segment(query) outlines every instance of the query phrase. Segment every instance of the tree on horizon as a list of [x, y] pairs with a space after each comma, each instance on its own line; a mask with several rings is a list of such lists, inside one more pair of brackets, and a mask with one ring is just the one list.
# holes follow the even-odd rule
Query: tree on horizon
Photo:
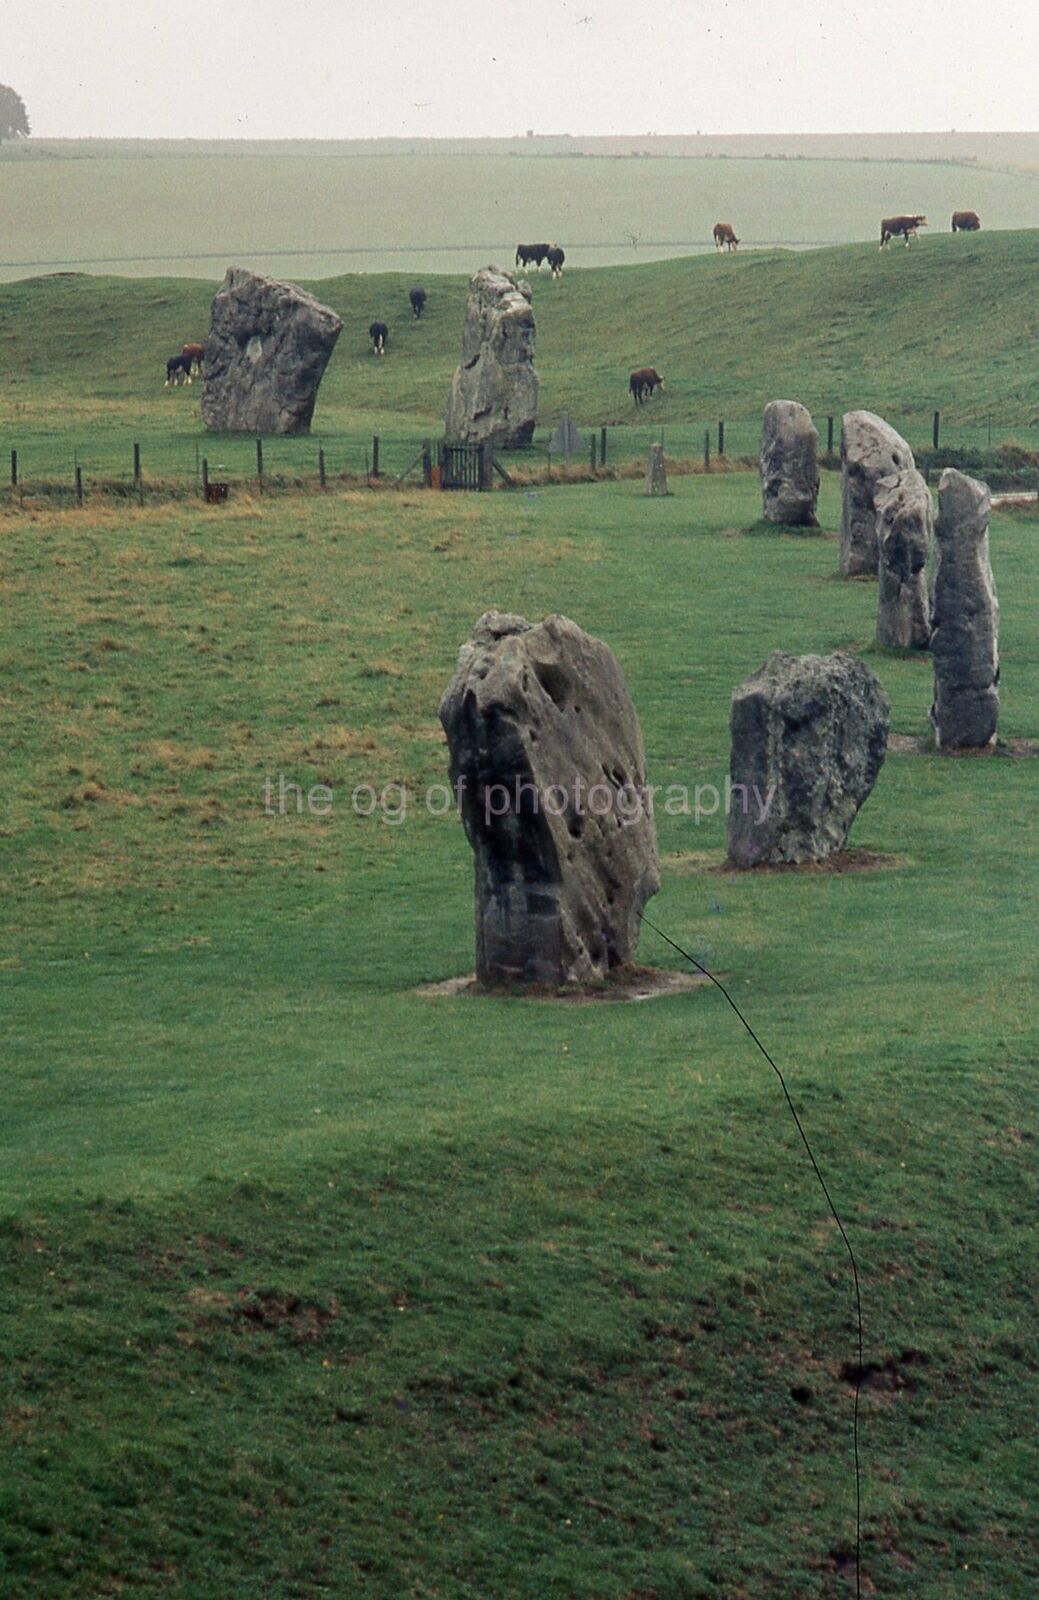
[[9, 138], [29, 137], [30, 132], [29, 120], [24, 102], [19, 94], [7, 85], [0, 84], [0, 143]]

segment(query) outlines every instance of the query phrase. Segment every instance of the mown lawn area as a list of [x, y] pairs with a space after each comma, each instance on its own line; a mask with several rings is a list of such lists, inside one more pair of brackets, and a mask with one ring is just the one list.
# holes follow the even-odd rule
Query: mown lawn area
[[[729, 693], [773, 649], [863, 652], [891, 695], [893, 732], [923, 740], [932, 690], [930, 663], [875, 649], [875, 584], [840, 581], [832, 538], [761, 533], [756, 477], [674, 478], [670, 500], [646, 500], [634, 481], [459, 497], [403, 492], [233, 498], [227, 506], [0, 507], [0, 584], [5, 618], [0, 703], [7, 759], [0, 833], [4, 901], [0, 1332], [0, 1588], [14, 1600], [121, 1594], [467, 1600], [783, 1600], [853, 1594], [852, 1382], [856, 1332], [847, 1258], [774, 1077], [715, 989], [634, 1004], [583, 1005], [416, 992], [473, 966], [471, 858], [456, 817], [430, 815], [423, 796], [447, 774], [436, 705], [472, 623], [485, 608], [570, 615], [617, 653], [642, 720], [651, 782], [722, 787], [727, 769]], [[1034, 970], [1039, 714], [1039, 536], [1026, 515], [993, 520], [992, 556], [1002, 607], [1001, 753], [959, 760], [905, 747], [890, 754], [850, 841], [885, 858], [873, 871], [737, 875], [725, 869], [722, 815], [659, 816], [663, 885], [648, 914], [721, 976], [782, 1068], [859, 1259], [867, 1347], [861, 1414], [864, 1595], [1031, 1597], [1039, 1590], [1035, 1225], [1037, 1101]], [[333, 791], [327, 816], [277, 807], [281, 783]], [[679, 957], [646, 932], [639, 959], [669, 968]], [[823, 522], [837, 526], [837, 482], [824, 477]]]

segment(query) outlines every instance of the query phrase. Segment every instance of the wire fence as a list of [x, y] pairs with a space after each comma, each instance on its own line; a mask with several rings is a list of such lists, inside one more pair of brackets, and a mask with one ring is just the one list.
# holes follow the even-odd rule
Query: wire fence
[[[82, 439], [30, 429], [23, 440], [12, 434], [0, 442], [0, 485], [7, 498], [42, 494], [62, 500], [84, 500], [92, 494], [186, 498], [204, 495], [206, 481], [228, 485], [228, 492], [315, 492], [337, 487], [420, 487], [431, 482], [425, 450], [435, 459], [437, 438], [394, 429], [381, 434], [353, 431], [258, 439], [246, 435], [150, 433], [138, 438], [106, 428]], [[761, 415], [705, 419], [703, 423], [668, 423], [665, 407], [650, 400], [632, 421], [586, 424], [576, 417], [561, 436], [557, 422], [537, 430], [528, 448], [495, 452], [506, 473], [522, 482], [590, 476], [629, 476], [644, 465], [651, 444], [662, 443], [670, 471], [734, 471], [756, 464], [760, 441]], [[1011, 420], [997, 413], [964, 419], [951, 412], [920, 413], [891, 419], [913, 449], [922, 471], [955, 464], [986, 478], [994, 489], [1039, 489], [1039, 418]], [[815, 414], [823, 468], [838, 465], [841, 413]], [[568, 449], [552, 449], [553, 438], [566, 437]]]

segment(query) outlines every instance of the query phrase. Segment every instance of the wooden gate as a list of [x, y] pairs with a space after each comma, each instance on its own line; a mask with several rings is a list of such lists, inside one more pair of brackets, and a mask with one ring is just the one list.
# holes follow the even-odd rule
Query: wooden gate
[[446, 490], [451, 489], [479, 491], [489, 487], [492, 458], [490, 447], [483, 442], [454, 444], [441, 441], [438, 448], [441, 487]]

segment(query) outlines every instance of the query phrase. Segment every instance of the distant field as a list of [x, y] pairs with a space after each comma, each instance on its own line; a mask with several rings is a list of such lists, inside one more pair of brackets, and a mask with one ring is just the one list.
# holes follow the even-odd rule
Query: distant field
[[[873, 239], [881, 216], [894, 211], [923, 211], [943, 231], [954, 208], [977, 209], [988, 229], [1016, 229], [1039, 226], [1039, 184], [1033, 171], [991, 169], [961, 161], [736, 157], [719, 147], [716, 159], [675, 155], [585, 154], [530, 156], [512, 154], [361, 153], [350, 144], [206, 145], [65, 141], [0, 151], [0, 203], [6, 224], [0, 250], [0, 280], [71, 268], [131, 275], [219, 276], [231, 261], [261, 270], [316, 279], [348, 271], [470, 272], [483, 263], [511, 261], [517, 241], [543, 237], [564, 244], [573, 268], [662, 259], [709, 249], [714, 221], [733, 220], [744, 246], [798, 247]], [[1036, 153], [1013, 147], [1018, 159]]]

